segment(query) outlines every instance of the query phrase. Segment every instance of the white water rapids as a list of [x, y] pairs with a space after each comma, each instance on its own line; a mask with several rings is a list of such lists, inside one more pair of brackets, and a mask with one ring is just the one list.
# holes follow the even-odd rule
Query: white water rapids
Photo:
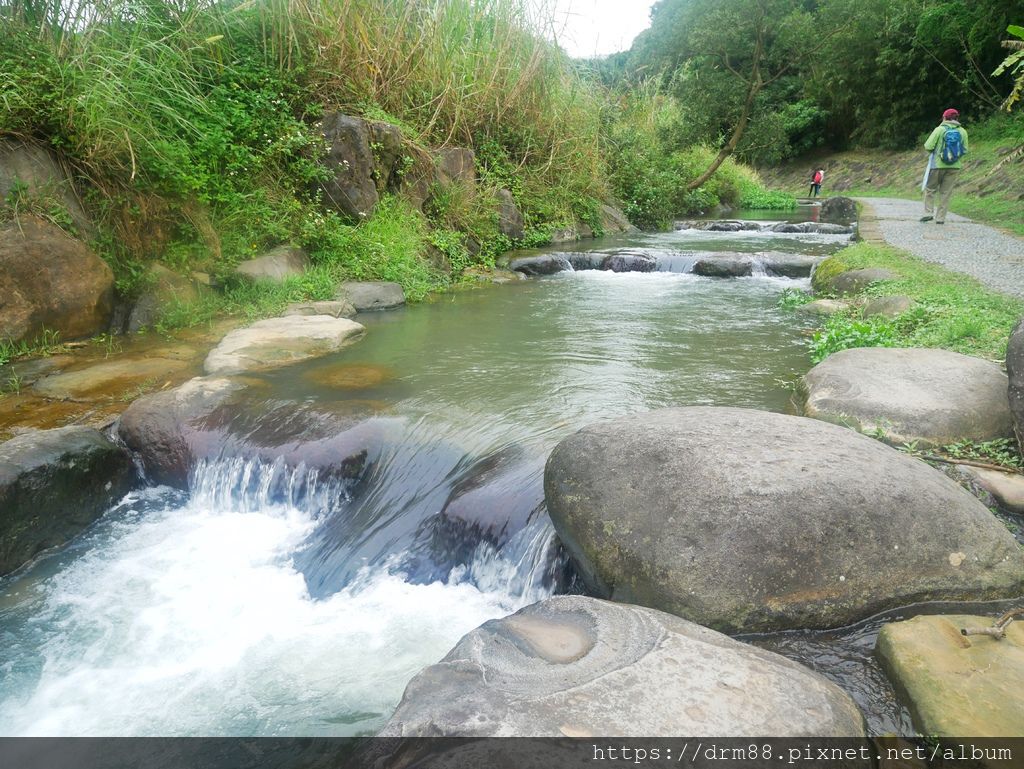
[[[336, 735], [375, 731], [395, 706], [407, 682], [424, 664], [441, 659], [463, 634], [490, 618], [502, 616], [545, 596], [533, 574], [547, 556], [552, 534], [549, 524], [529, 528], [499, 553], [482, 544], [470, 566], [459, 568], [446, 583], [412, 584], [386, 567], [364, 569], [352, 583], [324, 600], [313, 600], [292, 560], [317, 528], [319, 511], [341, 492], [334, 486], [319, 487], [306, 472], [288, 473], [280, 467], [233, 460], [199, 467], [189, 498], [157, 488], [131, 496], [73, 549], [59, 571], [7, 598], [5, 613], [30, 612], [33, 617], [4, 642], [18, 645], [19, 669], [11, 661], [1, 670], [0, 731], [3, 735]], [[268, 494], [271, 479], [284, 473], [288, 488], [306, 490], [304, 496], [275, 502]]]

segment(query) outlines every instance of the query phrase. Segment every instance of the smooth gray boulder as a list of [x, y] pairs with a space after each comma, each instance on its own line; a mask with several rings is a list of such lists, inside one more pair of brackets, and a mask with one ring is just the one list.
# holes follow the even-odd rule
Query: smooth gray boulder
[[810, 370], [803, 378], [802, 386], [805, 396], [803, 412], [806, 416], [848, 426], [896, 445], [915, 442], [921, 447], [945, 445], [963, 440], [982, 442], [1012, 436], [1012, 420], [1007, 398], [1007, 377], [997, 365], [988, 361], [941, 349], [897, 348], [856, 348], [837, 352]]
[[409, 684], [400, 705], [380, 735], [386, 737], [674, 737], [682, 735], [723, 736], [864, 737], [863, 717], [849, 696], [823, 677], [787, 659], [660, 611], [577, 596], [557, 596], [529, 606], [513, 615], [488, 622], [466, 635], [442, 661], [423, 670]]
[[309, 257], [303, 249], [290, 246], [279, 246], [258, 257], [240, 263], [235, 270], [236, 275], [255, 280], [264, 280], [280, 283], [288, 278], [301, 276], [308, 268], [310, 264]]
[[815, 291], [820, 293], [833, 294], [840, 296], [859, 294], [875, 282], [896, 280], [900, 277], [891, 271], [880, 268], [858, 269], [848, 270], [827, 278], [823, 277], [817, 271], [811, 280]]
[[601, 261], [600, 269], [615, 272], [651, 272], [655, 270], [658, 262], [653, 257], [639, 254], [610, 254]]
[[572, 270], [573, 266], [565, 255], [559, 254], [548, 254], [537, 256], [516, 258], [509, 262], [509, 269], [530, 276], [548, 275], [563, 271]]
[[862, 311], [862, 316], [866, 318], [871, 317], [880, 317], [888, 319], [893, 319], [911, 309], [914, 305], [914, 300], [907, 296], [901, 295], [873, 297], [866, 302]]
[[1020, 595], [1024, 588], [1024, 554], [1006, 528], [968, 492], [927, 464], [850, 430], [817, 420], [738, 408], [693, 407], [664, 409], [595, 424], [562, 441], [550, 455], [545, 472], [545, 496], [552, 523], [587, 585], [597, 595], [658, 608], [723, 631], [755, 631], [842, 626], [889, 608], [927, 600], [976, 600]]
[[137, 475], [129, 454], [92, 427], [73, 426], [49, 430], [27, 432], [0, 445], [0, 576], [10, 573], [46, 549], [65, 544], [99, 517], [130, 490], [137, 483]]
[[796, 279], [809, 277], [818, 263], [822, 262], [822, 257], [800, 254], [793, 254], [781, 252], [762, 252], [755, 256], [763, 265], [768, 275], [779, 277], [784, 277]]
[[406, 301], [403, 289], [400, 284], [394, 282], [376, 281], [367, 281], [363, 282], [346, 282], [340, 285], [336, 298], [346, 300], [351, 303], [357, 312], [373, 311], [394, 309], [404, 305]]
[[351, 320], [324, 315], [309, 316], [288, 316], [261, 320], [249, 326], [229, 332], [208, 355], [204, 364], [205, 374], [222, 376], [276, 368], [338, 351], [358, 341], [364, 335], [365, 327]]
[[740, 254], [719, 255], [704, 257], [696, 261], [693, 267], [693, 273], [702, 276], [727, 278], [748, 276], [752, 274], [753, 268], [752, 256]]

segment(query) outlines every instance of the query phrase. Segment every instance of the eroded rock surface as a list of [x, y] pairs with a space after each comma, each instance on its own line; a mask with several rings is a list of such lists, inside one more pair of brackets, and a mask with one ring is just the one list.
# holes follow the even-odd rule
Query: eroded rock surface
[[421, 671], [411, 682], [381, 736], [507, 736], [580, 737], [705, 735], [710, 736], [863, 736], [862, 717], [852, 700], [834, 684], [796, 663], [663, 612], [577, 596], [560, 596], [537, 603], [503, 619], [493, 620], [466, 635], [442, 661]]

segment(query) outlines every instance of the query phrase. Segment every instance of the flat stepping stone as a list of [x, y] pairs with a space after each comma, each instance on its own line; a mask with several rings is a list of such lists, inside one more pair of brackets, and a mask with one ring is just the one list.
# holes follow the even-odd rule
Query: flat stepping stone
[[380, 736], [665, 737], [697, 734], [711, 736], [863, 737], [862, 715], [848, 695], [825, 678], [792, 661], [660, 611], [577, 596], [559, 596], [534, 604], [511, 616], [488, 622], [466, 635], [444, 659], [420, 672], [410, 683], [399, 706]]
[[910, 348], [856, 348], [835, 353], [804, 375], [803, 386], [806, 395], [804, 415], [848, 426], [896, 445], [917, 442], [920, 447], [941, 446], [963, 440], [982, 442], [1013, 436], [1012, 421], [1007, 395], [1008, 379], [995, 363], [945, 350]]
[[207, 374], [221, 376], [276, 368], [338, 351], [358, 341], [365, 331], [363, 326], [351, 320], [323, 315], [315, 316], [288, 316], [259, 321], [248, 327], [231, 331], [207, 356], [204, 367]]
[[555, 529], [592, 594], [668, 611], [703, 625], [730, 632], [839, 627], [888, 609], [927, 600], [977, 600], [1016, 596], [1024, 592], [1024, 553], [1005, 526], [969, 492], [929, 465], [849, 429], [817, 420], [747, 409], [694, 407], [664, 409], [591, 425], [560, 442], [549, 456], [545, 472], [545, 500]]
[[955, 615], [951, 616], [919, 616], [907, 621], [884, 625], [879, 634], [876, 652], [901, 699], [911, 712], [916, 727], [923, 734], [945, 737], [1017, 737], [1024, 733], [1024, 622], [1012, 622], [1002, 640], [983, 635], [962, 636], [961, 628], [984, 628], [993, 625], [994, 617]]
[[182, 376], [185, 371], [191, 367], [191, 362], [187, 360], [147, 356], [143, 357], [123, 357], [75, 370], [47, 376], [37, 381], [32, 387], [33, 393], [47, 398], [83, 402], [114, 399], [149, 388], [162, 386]]

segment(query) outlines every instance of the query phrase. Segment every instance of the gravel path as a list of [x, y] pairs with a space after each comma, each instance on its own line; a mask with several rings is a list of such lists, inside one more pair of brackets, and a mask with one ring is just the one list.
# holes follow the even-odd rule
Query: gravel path
[[883, 198], [857, 198], [864, 206], [864, 219], [876, 225], [882, 238], [891, 245], [904, 249], [924, 259], [972, 276], [993, 289], [1024, 298], [1024, 240], [954, 214], [949, 214], [945, 224], [937, 226], [934, 222], [922, 223], [918, 219], [924, 214], [921, 201]]

